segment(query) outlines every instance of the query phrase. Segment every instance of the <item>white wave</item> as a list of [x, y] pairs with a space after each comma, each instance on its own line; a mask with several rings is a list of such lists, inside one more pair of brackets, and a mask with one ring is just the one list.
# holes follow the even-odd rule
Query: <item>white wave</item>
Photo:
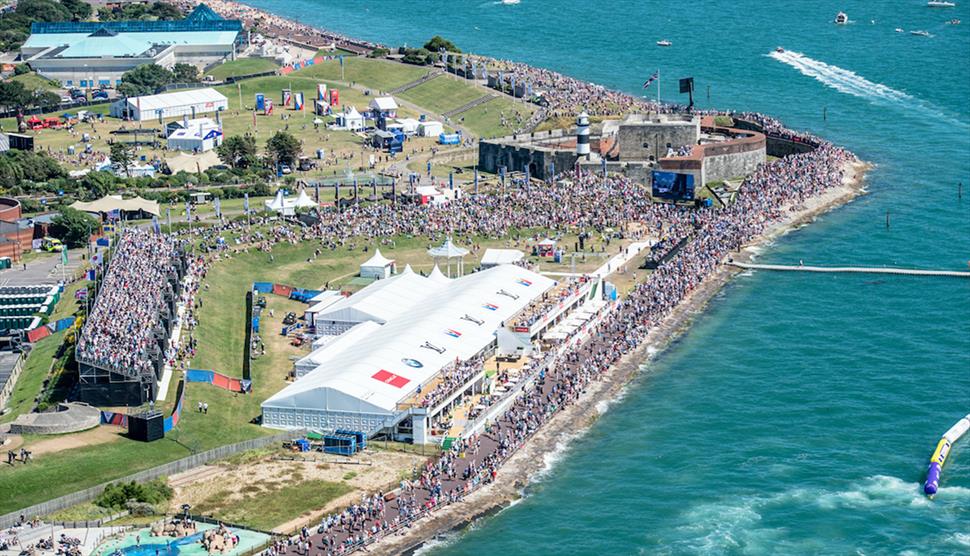
[[840, 491], [827, 491], [818, 493], [816, 500], [817, 505], [824, 509], [849, 508], [861, 508], [883, 506], [897, 506], [908, 505], [914, 507], [928, 506], [931, 501], [920, 492], [920, 484], [915, 482], [907, 482], [894, 476], [876, 475], [865, 479], [852, 488]]
[[852, 71], [814, 59], [798, 52], [786, 51], [781, 52], [773, 51], [768, 56], [797, 70], [802, 74], [812, 78], [837, 91], [883, 105], [915, 110], [956, 125], [967, 127], [967, 123], [952, 118], [931, 104], [884, 84], [873, 82]]
[[970, 533], [954, 533], [947, 538], [948, 542], [959, 546], [970, 547]]
[[413, 552], [413, 556], [427, 556], [439, 550], [454, 544], [461, 536], [458, 531], [452, 531], [434, 537], [423, 544], [416, 550]]
[[564, 459], [570, 448], [572, 441], [579, 437], [584, 431], [575, 432], [561, 435], [557, 441], [553, 449], [543, 454], [543, 465], [539, 470], [531, 479], [530, 483], [536, 483], [540, 482], [549, 476], [558, 463]]

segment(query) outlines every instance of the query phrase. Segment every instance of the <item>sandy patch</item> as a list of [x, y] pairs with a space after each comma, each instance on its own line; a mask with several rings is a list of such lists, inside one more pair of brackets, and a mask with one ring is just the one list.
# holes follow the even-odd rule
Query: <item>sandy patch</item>
[[[276, 527], [274, 531], [290, 533], [305, 525], [316, 523], [321, 516], [359, 501], [362, 494], [395, 488], [404, 473], [410, 474], [413, 467], [422, 463], [426, 458], [416, 454], [378, 450], [368, 450], [353, 458], [344, 458], [316, 453], [296, 455], [297, 460], [282, 459], [295, 456], [284, 452], [267, 456], [248, 463], [207, 465], [169, 478], [169, 485], [175, 490], [169, 509], [175, 514], [185, 502], [195, 507], [221, 491], [231, 491], [222, 504], [227, 505], [241, 501], [247, 493], [259, 488], [271, 488], [276, 484], [315, 480], [349, 484], [354, 489], [324, 506]], [[345, 479], [352, 473], [354, 477]]]
[[114, 442], [122, 437], [124, 430], [120, 426], [102, 425], [89, 430], [68, 435], [39, 440], [27, 446], [35, 458], [40, 455], [56, 453], [61, 451]]

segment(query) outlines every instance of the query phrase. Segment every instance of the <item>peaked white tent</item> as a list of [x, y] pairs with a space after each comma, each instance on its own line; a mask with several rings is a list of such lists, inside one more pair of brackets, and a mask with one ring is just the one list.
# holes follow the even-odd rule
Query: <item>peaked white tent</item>
[[282, 190], [279, 190], [273, 199], [264, 201], [267, 210], [273, 211], [281, 214], [285, 216], [290, 216], [295, 214], [295, 208], [311, 208], [317, 206], [315, 202], [307, 195], [305, 190], [301, 190], [299, 196], [288, 198], [284, 197]]
[[483, 269], [489, 268], [503, 264], [513, 264], [522, 260], [525, 256], [522, 251], [515, 249], [506, 249], [488, 248], [483, 255], [479, 266]]
[[317, 206], [317, 205], [307, 194], [305, 189], [301, 189], [301, 190], [294, 202], [294, 206], [297, 208], [313, 208]]
[[379, 280], [388, 278], [394, 273], [395, 261], [384, 257], [381, 253], [379, 249], [375, 249], [374, 255], [368, 260], [360, 265], [360, 277], [365, 278], [373, 278]]
[[359, 113], [355, 107], [351, 106], [347, 111], [340, 113], [336, 115], [336, 122], [330, 126], [333, 130], [355, 131], [359, 131], [363, 130], [365, 126], [364, 117]]
[[443, 274], [437, 264], [436, 264], [431, 272], [428, 277], [430, 280], [438, 284], [448, 283], [452, 280]]
[[429, 249], [428, 254], [434, 258], [436, 266], [438, 263], [438, 259], [445, 259], [447, 267], [447, 276], [451, 278], [451, 259], [458, 258], [457, 268], [459, 277], [464, 274], [463, 267], [463, 257], [469, 253], [467, 249], [456, 246], [453, 242], [451, 237], [447, 237], [444, 243], [440, 246]]

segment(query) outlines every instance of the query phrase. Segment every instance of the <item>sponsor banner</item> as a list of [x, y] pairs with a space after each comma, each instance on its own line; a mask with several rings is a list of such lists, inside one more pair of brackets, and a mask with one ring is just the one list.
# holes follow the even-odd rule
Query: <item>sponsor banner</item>
[[373, 375], [372, 378], [389, 385], [393, 386], [397, 388], [401, 388], [411, 381], [410, 380], [390, 372], [382, 369]]

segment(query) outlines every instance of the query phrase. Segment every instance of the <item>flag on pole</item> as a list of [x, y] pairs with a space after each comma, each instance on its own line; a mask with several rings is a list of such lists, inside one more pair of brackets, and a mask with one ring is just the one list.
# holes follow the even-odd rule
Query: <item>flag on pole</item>
[[78, 300], [86, 300], [87, 296], [87, 288], [81, 288], [75, 292], [75, 298]]
[[189, 222], [191, 221], [191, 206], [190, 201], [186, 201], [185, 209], [186, 217], [186, 221]]
[[247, 213], [249, 212], [249, 200], [248, 193], [244, 193], [244, 212]]
[[[90, 281], [92, 281], [96, 280], [96, 269], [94, 268], [90, 268], [86, 273], [86, 279]], [[96, 263], [94, 264], [99, 264], [97, 263], [101, 261], [100, 260], [99, 258], [97, 262], [93, 261], [91, 261]]]
[[645, 89], [649, 87], [654, 81], [658, 79], [659, 75], [659, 70], [653, 74], [644, 82], [643, 87]]
[[217, 218], [221, 218], [221, 202], [220, 198], [215, 198], [214, 201], [214, 208]]
[[152, 218], [152, 222], [153, 230], [156, 235], [160, 235], [161, 233], [159, 222], [157, 217], [153, 216]]
[[68, 254], [67, 247], [66, 245], [62, 247], [61, 254], [61, 258], [63, 266], [68, 264]]

